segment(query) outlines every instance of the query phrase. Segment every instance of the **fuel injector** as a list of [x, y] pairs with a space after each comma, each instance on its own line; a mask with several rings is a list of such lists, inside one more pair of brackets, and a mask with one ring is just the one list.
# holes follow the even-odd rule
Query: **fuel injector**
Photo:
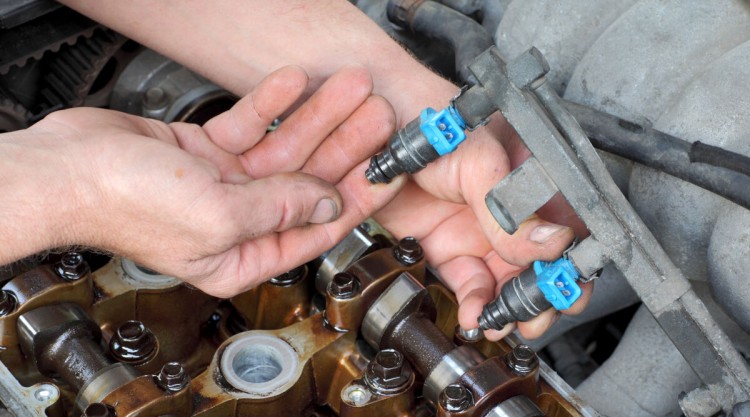
[[[468, 119], [474, 121], [474, 126], [469, 126], [457, 108], [456, 102], [466, 90], [462, 90], [460, 94], [452, 100], [448, 107], [439, 112], [431, 108], [424, 109], [419, 116], [393, 135], [384, 151], [372, 157], [365, 175], [372, 184], [388, 183], [395, 177], [404, 173], [414, 174], [440, 157], [454, 151], [466, 138], [466, 130], [471, 130], [485, 123], [488, 110], [481, 107], [481, 117], [468, 113]], [[482, 330], [494, 329], [499, 330], [509, 323], [530, 320], [551, 307], [561, 310], [569, 308], [581, 296], [581, 290], [576, 282], [579, 276], [574, 266], [566, 255], [553, 262], [536, 261], [530, 268], [508, 282], [503, 286], [497, 299], [484, 306], [482, 313], [478, 320]], [[473, 108], [464, 101], [460, 107], [467, 109]]]
[[574, 265], [565, 255], [564, 256], [553, 262], [535, 261], [531, 267], [504, 284], [498, 297], [493, 301], [485, 305], [481, 314], [478, 319], [479, 325], [482, 330], [500, 330], [509, 323], [531, 320], [542, 312], [553, 307], [558, 310], [564, 310], [570, 308], [583, 293], [578, 283], [579, 275]]
[[367, 178], [372, 184], [383, 183], [388, 183], [397, 176], [403, 173], [414, 174], [441, 156], [454, 151], [466, 138], [467, 125], [452, 103], [440, 113], [430, 107], [421, 112], [420, 116], [395, 133], [390, 139], [386, 149], [382, 152], [372, 157], [365, 174]]
[[[391, 137], [385, 150], [371, 158], [365, 177], [372, 183], [387, 183], [402, 173], [414, 174], [440, 157], [454, 151], [466, 138], [466, 132], [486, 124], [490, 115], [500, 110], [499, 105], [505, 84], [498, 84], [489, 74], [508, 72], [508, 78], [516, 84], [532, 86], [548, 69], [548, 65], [537, 64], [538, 51], [533, 50], [507, 66], [491, 47], [486, 53], [480, 55], [473, 70], [477, 83], [460, 91], [447, 108], [439, 112], [429, 108], [422, 111], [419, 117], [409, 123]], [[549, 308], [564, 310], [570, 308], [581, 295], [582, 291], [577, 282], [580, 276], [579, 271], [569, 257], [571, 246], [562, 257], [553, 262], [536, 261], [530, 268], [508, 282], [503, 286], [497, 299], [485, 305], [478, 321], [482, 330], [501, 329], [510, 322], [530, 320]], [[488, 205], [492, 200], [494, 190], [488, 194]], [[585, 267], [587, 277], [592, 276]], [[582, 283], [592, 278], [584, 278]]]

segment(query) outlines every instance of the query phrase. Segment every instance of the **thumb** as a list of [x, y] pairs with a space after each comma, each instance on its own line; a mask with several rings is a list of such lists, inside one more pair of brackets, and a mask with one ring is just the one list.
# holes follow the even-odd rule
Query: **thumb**
[[232, 209], [232, 218], [237, 220], [239, 229], [244, 239], [250, 239], [273, 232], [280, 232], [310, 223], [328, 223], [338, 218], [342, 207], [342, 197], [333, 185], [311, 175], [300, 173], [281, 173], [243, 184], [235, 185], [226, 184], [232, 191], [227, 194], [230, 199], [229, 205]]

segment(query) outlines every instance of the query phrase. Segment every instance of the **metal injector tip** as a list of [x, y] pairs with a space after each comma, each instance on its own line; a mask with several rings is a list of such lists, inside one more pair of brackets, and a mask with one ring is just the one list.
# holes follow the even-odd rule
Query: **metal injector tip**
[[497, 322], [494, 320], [492, 314], [488, 310], [488, 308], [491, 303], [484, 306], [482, 312], [478, 318], [479, 328], [484, 331], [492, 329], [497, 330], [502, 330], [507, 323]]
[[372, 184], [380, 184], [378, 183], [388, 184], [394, 177], [387, 175], [381, 167], [381, 166], [385, 161], [384, 152], [378, 154], [374, 156], [370, 159], [370, 164], [365, 173], [367, 180]]
[[552, 307], [536, 284], [537, 276], [533, 269], [528, 269], [504, 284], [497, 299], [485, 305], [478, 320], [480, 327], [484, 330], [492, 329], [500, 330], [509, 323], [517, 321], [527, 321], [533, 318], [546, 309]]

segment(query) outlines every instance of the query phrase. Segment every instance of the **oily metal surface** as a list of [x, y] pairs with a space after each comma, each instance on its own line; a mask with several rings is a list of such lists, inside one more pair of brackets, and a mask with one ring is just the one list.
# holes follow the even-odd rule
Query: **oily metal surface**
[[[332, 328], [322, 312], [311, 311], [307, 317], [296, 317], [290, 325], [261, 318], [284, 313], [271, 302], [261, 303], [250, 297], [243, 311], [252, 327], [282, 326], [274, 330], [253, 330], [233, 336], [225, 324], [235, 309], [234, 302], [225, 302], [217, 309], [218, 302], [196, 290], [155, 272], [140, 281], [128, 275], [118, 258], [103, 268], [74, 281], [63, 280], [49, 267], [43, 267], [13, 279], [5, 286], [16, 294], [20, 303], [12, 313], [0, 319], [7, 331], [10, 319], [39, 307], [54, 305], [65, 298], [86, 310], [79, 318], [89, 315], [102, 328], [103, 343], [82, 350], [104, 353], [119, 328], [135, 320], [150, 328], [158, 341], [158, 352], [145, 363], [135, 368], [120, 363], [105, 367], [91, 378], [77, 394], [68, 384], [49, 385], [61, 400], [50, 400], [49, 416], [58, 417], [70, 412], [69, 404], [84, 408], [93, 401], [112, 407], [119, 416], [164, 415], [217, 417], [231, 415], [302, 415], [333, 416], [406, 415], [424, 410], [424, 401], [415, 395], [422, 387], [422, 378], [411, 372], [406, 385], [368, 388], [380, 379], [365, 377], [370, 354], [357, 339], [358, 332]], [[233, 388], [223, 376], [219, 363], [232, 342], [256, 332], [283, 340], [299, 359], [299, 365], [287, 383], [265, 396], [252, 395]], [[440, 307], [437, 322], [414, 313], [431, 305], [427, 291], [421, 290], [422, 301], [395, 315], [406, 323], [396, 331], [409, 346], [417, 364], [432, 361], [444, 361], [456, 346], [451, 340], [456, 324], [457, 303], [444, 287], [430, 287]], [[361, 306], [370, 306], [393, 280], [406, 271], [424, 276], [423, 262], [407, 265], [398, 260], [390, 247], [358, 259], [350, 269], [365, 285], [363, 291], [356, 294], [361, 300], [336, 300], [331, 306], [345, 302]], [[160, 385], [159, 367], [170, 360], [183, 361], [192, 378], [173, 392]], [[571, 417], [580, 415], [565, 398], [551, 393], [549, 384], [541, 382], [538, 404], [546, 410], [562, 410], [553, 415]], [[14, 363], [9, 379], [0, 379], [0, 389], [20, 394], [13, 372], [21, 372], [32, 384], [43, 379], [39, 374], [24, 368], [30, 361]], [[357, 404], [347, 403], [342, 396], [349, 388], [360, 384], [371, 392], [368, 402]], [[340, 317], [359, 328], [365, 312], [339, 308]], [[297, 294], [294, 284], [305, 281], [290, 279], [291, 285], [274, 285], [275, 297]], [[507, 345], [483, 341], [480, 349], [494, 356], [508, 351]], [[8, 349], [0, 354], [4, 366], [9, 353], [21, 355], [18, 349]], [[32, 404], [20, 404], [20, 408], [37, 407]], [[482, 392], [497, 393], [486, 386]], [[421, 348], [433, 350], [424, 356]], [[282, 276], [275, 284], [287, 282]], [[457, 350], [474, 349], [464, 346]]]

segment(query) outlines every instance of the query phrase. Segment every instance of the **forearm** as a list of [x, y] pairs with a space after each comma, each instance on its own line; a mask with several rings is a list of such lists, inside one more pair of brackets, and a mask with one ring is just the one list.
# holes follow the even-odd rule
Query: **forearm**
[[79, 242], [86, 221], [82, 201], [86, 193], [84, 184], [77, 184], [73, 181], [67, 158], [61, 150], [63, 146], [60, 139], [51, 135], [40, 134], [26, 130], [0, 135], [0, 219], [0, 266], [38, 252]]
[[131, 0], [124, 2], [93, 0], [62, 0], [62, 2], [204, 75], [238, 95], [244, 95], [267, 73], [284, 65], [293, 64], [303, 66], [313, 80], [315, 86], [345, 64], [360, 64], [366, 66], [374, 76], [375, 92], [390, 100], [395, 109], [401, 125], [407, 122], [426, 106], [444, 106], [456, 91], [455, 86], [431, 72], [416, 61], [364, 14], [345, 0], [306, 1], [292, 0], [226, 0], [222, 1], [148, 0]]

